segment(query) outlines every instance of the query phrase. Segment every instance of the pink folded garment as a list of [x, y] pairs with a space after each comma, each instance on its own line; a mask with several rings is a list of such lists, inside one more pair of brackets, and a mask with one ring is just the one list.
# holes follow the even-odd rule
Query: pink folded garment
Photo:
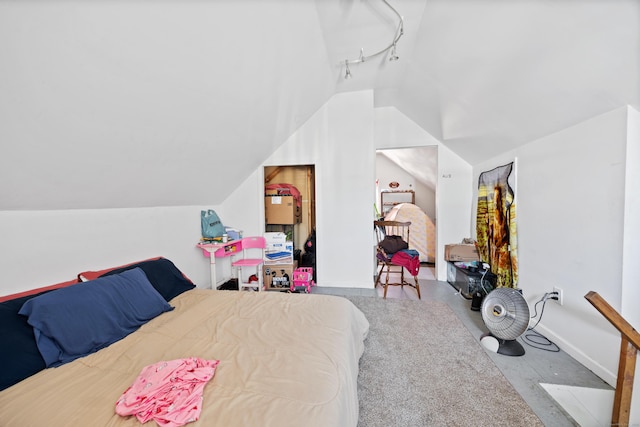
[[135, 415], [140, 422], [144, 423], [151, 419], [155, 420], [158, 425], [165, 427], [176, 427], [198, 420], [202, 407], [203, 391], [206, 384], [214, 376], [219, 360], [207, 360], [194, 357], [160, 362], [144, 367], [134, 382], [122, 395], [118, 400], [115, 407], [115, 412], [119, 415], [124, 416]]
[[417, 276], [419, 272], [420, 266], [419, 256], [414, 256], [410, 254], [403, 250], [401, 250], [393, 254], [391, 261], [393, 264], [401, 266], [407, 269], [412, 276]]

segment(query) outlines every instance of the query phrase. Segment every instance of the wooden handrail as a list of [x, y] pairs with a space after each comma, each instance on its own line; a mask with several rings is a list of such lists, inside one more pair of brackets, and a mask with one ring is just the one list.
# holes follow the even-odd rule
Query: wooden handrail
[[614, 401], [611, 426], [628, 426], [629, 422], [637, 352], [640, 347], [640, 334], [612, 307], [596, 292], [590, 291], [584, 296], [621, 334], [621, 344], [617, 378]]

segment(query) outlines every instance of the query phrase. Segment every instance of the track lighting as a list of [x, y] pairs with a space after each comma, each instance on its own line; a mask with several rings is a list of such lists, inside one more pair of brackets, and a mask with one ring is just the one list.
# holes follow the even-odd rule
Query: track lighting
[[390, 45], [379, 51], [365, 57], [363, 48], [361, 48], [359, 58], [350, 60], [348, 59], [345, 60], [345, 79], [350, 79], [352, 76], [349, 67], [350, 64], [355, 64], [362, 63], [371, 58], [385, 53], [391, 49], [389, 61], [395, 61], [399, 59], [396, 50], [396, 44], [403, 34], [404, 30], [403, 24], [404, 24], [402, 16], [385, 0], [382, 0], [384, 4], [390, 8], [395, 13], [399, 19], [399, 23], [393, 40]]
[[397, 54], [396, 49], [396, 45], [394, 42], [389, 59], [389, 61], [395, 61], [399, 59], [399, 57]]

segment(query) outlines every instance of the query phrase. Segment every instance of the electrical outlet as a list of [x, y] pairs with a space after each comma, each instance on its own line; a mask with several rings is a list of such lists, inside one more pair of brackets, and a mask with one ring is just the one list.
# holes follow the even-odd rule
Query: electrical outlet
[[553, 292], [557, 292], [557, 300], [552, 300], [555, 302], [559, 304], [559, 305], [563, 305], [563, 291], [561, 288], [555, 287], [553, 288]]

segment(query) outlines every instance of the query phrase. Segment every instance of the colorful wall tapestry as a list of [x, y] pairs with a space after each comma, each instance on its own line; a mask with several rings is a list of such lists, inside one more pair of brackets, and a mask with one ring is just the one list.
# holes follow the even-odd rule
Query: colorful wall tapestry
[[514, 199], [514, 193], [509, 183], [509, 178], [513, 168], [513, 162], [482, 173], [479, 178], [476, 226], [476, 239], [481, 260], [489, 264], [493, 273], [497, 275], [497, 287], [517, 287], [518, 272], [517, 255], [516, 215]]

